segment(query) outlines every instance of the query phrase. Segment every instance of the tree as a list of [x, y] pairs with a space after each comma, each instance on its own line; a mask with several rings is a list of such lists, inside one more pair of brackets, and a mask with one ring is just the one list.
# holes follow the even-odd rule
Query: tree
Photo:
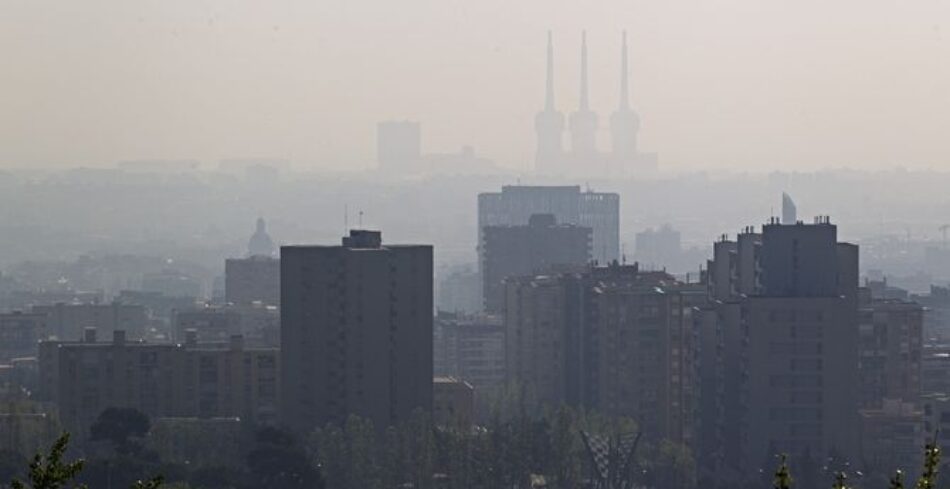
[[133, 438], [140, 438], [145, 436], [151, 428], [150, 421], [147, 415], [134, 408], [121, 408], [111, 407], [104, 410], [98, 417], [91, 427], [91, 438], [95, 441], [110, 441], [118, 454], [126, 454], [136, 451], [141, 447], [133, 442]]
[[296, 439], [289, 433], [269, 426], [260, 430], [257, 435], [254, 448], [247, 455], [247, 465], [253, 479], [253, 484], [262, 487], [280, 487], [285, 489], [304, 488], [323, 488], [323, 481], [319, 472], [312, 466], [303, 448], [298, 445]]
[[781, 462], [779, 467], [774, 474], [774, 480], [773, 487], [776, 489], [790, 489], [793, 481], [787, 462], [787, 454], [781, 454]]
[[940, 462], [940, 449], [937, 443], [935, 436], [933, 441], [925, 445], [924, 468], [916, 484], [916, 489], [935, 489], [936, 487], [938, 469]]
[[17, 479], [12, 480], [11, 485], [12, 489], [56, 489], [67, 487], [85, 488], [85, 486], [75, 484], [74, 480], [81, 471], [84, 465], [84, 461], [80, 459], [72, 462], [64, 462], [63, 458], [69, 441], [69, 433], [65, 432], [52, 445], [48, 455], [36, 454], [33, 460], [29, 465], [29, 485]]

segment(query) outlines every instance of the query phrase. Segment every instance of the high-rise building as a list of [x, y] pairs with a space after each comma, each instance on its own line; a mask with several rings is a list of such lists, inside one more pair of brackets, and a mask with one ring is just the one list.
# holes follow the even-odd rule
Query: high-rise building
[[[558, 223], [589, 227], [592, 231], [591, 252], [593, 259], [602, 264], [606, 264], [620, 259], [619, 216], [619, 195], [615, 193], [606, 193], [587, 191], [581, 191], [580, 186], [504, 186], [500, 192], [481, 193], [478, 197], [478, 227], [477, 234], [479, 244], [483, 243], [485, 226], [522, 226], [527, 224], [531, 215], [538, 214], [552, 214]], [[484, 260], [484, 251], [479, 247], [479, 259], [480, 267]]]
[[433, 280], [433, 248], [427, 245], [383, 245], [379, 231], [353, 230], [340, 246], [285, 246], [281, 248], [281, 347], [283, 362], [281, 418], [290, 427], [306, 431], [331, 423], [343, 423], [350, 414], [370, 419], [379, 430], [407, 419], [415, 409], [430, 410], [432, 404]]
[[886, 400], [904, 402], [920, 407], [923, 348], [923, 307], [916, 303], [902, 300], [871, 300], [861, 304], [859, 320], [859, 342], [860, 404], [863, 409], [880, 409]]
[[605, 267], [592, 267], [583, 272], [516, 277], [507, 282], [505, 318], [506, 338], [506, 373], [509, 383], [521, 389], [523, 398], [537, 406], [567, 404], [636, 419], [648, 439], [665, 439], [691, 444], [695, 438], [696, 366], [698, 347], [696, 341], [697, 309], [706, 302], [705, 285], [686, 284], [663, 272], [641, 272], [636, 265], [626, 266], [615, 264]]
[[434, 328], [434, 372], [436, 376], [442, 376], [459, 378], [473, 386], [479, 400], [492, 401], [504, 386], [505, 380], [505, 329], [500, 318], [496, 316], [469, 316], [440, 312], [435, 319]]
[[[703, 324], [720, 330], [722, 341], [722, 369], [701, 367], [702, 396], [721, 396], [722, 413], [723, 459], [738, 473], [749, 466], [758, 466], [772, 454], [785, 453], [795, 458], [806, 453], [822, 458], [834, 452], [850, 457], [858, 457], [858, 418], [859, 396], [858, 347], [858, 247], [837, 241], [837, 228], [824, 216], [810, 224], [783, 225], [773, 218], [759, 234], [749, 227], [734, 241], [722, 240], [714, 245], [714, 258], [708, 265], [708, 288], [712, 301], [706, 314], [720, 324]], [[716, 404], [715, 400], [703, 399], [701, 405]]]
[[667, 224], [655, 229], [647, 229], [635, 234], [635, 248], [634, 259], [639, 263], [653, 269], [664, 269], [677, 265], [680, 261], [682, 249], [680, 232], [675, 230]]
[[541, 273], [545, 271], [555, 271], [558, 267], [583, 266], [591, 261], [591, 228], [568, 224], [558, 224], [553, 214], [535, 214], [530, 216], [527, 225], [515, 226], [486, 226], [483, 230], [483, 241], [481, 245], [484, 258], [482, 265], [484, 308], [487, 313], [500, 313], [504, 305], [504, 281], [507, 277], [520, 275]]
[[264, 255], [253, 255], [247, 258], [233, 258], [225, 260], [225, 302], [237, 305], [250, 305], [258, 302], [265, 305], [280, 305], [280, 264], [279, 259]]

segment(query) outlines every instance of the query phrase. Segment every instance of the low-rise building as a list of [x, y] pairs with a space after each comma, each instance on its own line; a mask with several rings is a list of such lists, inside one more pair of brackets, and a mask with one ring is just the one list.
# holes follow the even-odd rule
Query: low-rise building
[[112, 342], [98, 342], [94, 330], [87, 330], [86, 338], [80, 342], [41, 342], [40, 375], [42, 396], [57, 405], [63, 425], [68, 429], [81, 432], [87, 429], [103, 410], [109, 407], [135, 408], [152, 417], [238, 417], [264, 423], [275, 422], [279, 392], [279, 351], [275, 348], [245, 348], [241, 336], [232, 337], [229, 343], [204, 344], [195, 342], [193, 337], [184, 343], [155, 344], [127, 340], [121, 330], [114, 332]]

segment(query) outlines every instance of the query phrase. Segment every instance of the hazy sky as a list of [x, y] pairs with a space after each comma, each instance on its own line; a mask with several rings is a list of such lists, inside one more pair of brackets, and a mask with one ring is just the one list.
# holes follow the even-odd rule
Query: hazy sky
[[533, 115], [542, 106], [545, 31], [552, 28], [556, 40], [557, 106], [566, 113], [576, 107], [580, 31], [588, 29], [592, 105], [601, 114], [601, 146], [609, 144], [606, 121], [617, 100], [620, 30], [629, 30], [633, 100], [643, 120], [641, 147], [660, 152], [661, 165], [670, 168], [813, 168], [828, 165], [883, 168], [899, 165], [950, 169], [950, 43], [950, 2], [935, 0], [679, 0], [575, 2], [544, 0], [289, 0], [285, 1], [119, 0], [0, 0], [0, 167], [54, 164], [112, 165], [116, 160], [140, 158], [196, 158], [209, 162], [226, 157], [283, 155], [302, 167], [343, 168], [365, 167], [373, 161], [375, 121], [410, 118], [422, 122], [425, 149], [450, 152], [465, 144], [511, 168], [528, 168], [534, 155]]

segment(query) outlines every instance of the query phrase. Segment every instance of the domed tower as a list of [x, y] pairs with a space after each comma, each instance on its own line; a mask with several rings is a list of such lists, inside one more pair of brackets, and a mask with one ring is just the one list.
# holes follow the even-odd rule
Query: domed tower
[[537, 143], [535, 167], [537, 171], [552, 170], [557, 170], [563, 160], [563, 151], [562, 144], [564, 127], [565, 123], [563, 114], [555, 109], [553, 71], [553, 48], [552, 35], [549, 30], [548, 35], [545, 108], [538, 112], [535, 119], [535, 126], [537, 137]]
[[273, 241], [266, 231], [266, 221], [262, 218], [258, 218], [256, 225], [256, 231], [251, 237], [248, 244], [248, 256], [274, 256], [276, 251], [276, 247]]

